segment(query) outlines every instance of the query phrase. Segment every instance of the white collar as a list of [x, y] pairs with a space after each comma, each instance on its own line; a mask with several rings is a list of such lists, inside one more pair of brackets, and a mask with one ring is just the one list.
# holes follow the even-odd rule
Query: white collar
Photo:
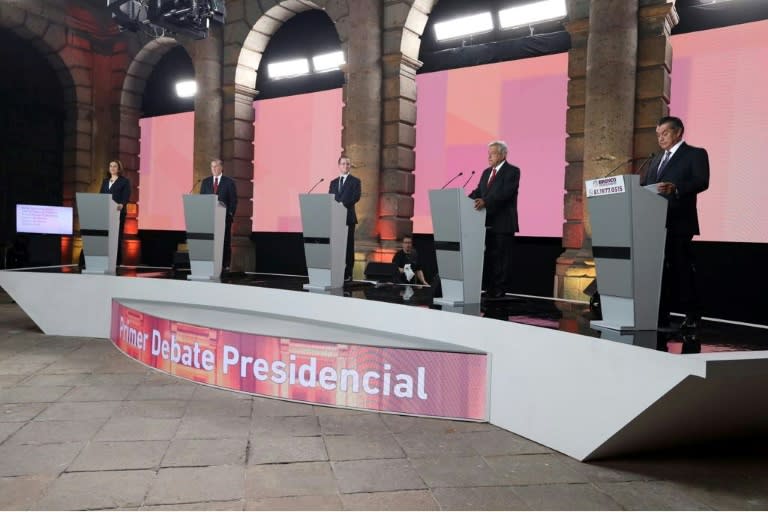
[[671, 158], [684, 142], [685, 141], [681, 139], [680, 141], [673, 146], [668, 150], [669, 154], [669, 158]]

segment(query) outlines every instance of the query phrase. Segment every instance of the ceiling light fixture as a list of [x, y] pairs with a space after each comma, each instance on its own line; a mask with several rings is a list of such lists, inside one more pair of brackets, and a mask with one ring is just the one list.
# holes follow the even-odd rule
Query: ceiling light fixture
[[567, 10], [565, 0], [543, 0], [533, 3], [512, 7], [499, 11], [499, 20], [502, 29], [507, 29], [528, 26], [540, 22], [559, 19], [567, 16]]
[[181, 98], [189, 98], [194, 97], [197, 91], [197, 86], [195, 80], [184, 80], [176, 83], [175, 88], [177, 96]]
[[322, 72], [331, 71], [339, 69], [341, 65], [345, 64], [344, 56], [342, 51], [337, 51], [335, 52], [318, 55], [312, 58], [314, 70], [317, 72]]
[[481, 33], [490, 32], [494, 27], [492, 16], [490, 12], [486, 12], [458, 18], [442, 22], [435, 23], [434, 27], [435, 31], [435, 36], [438, 41], [457, 38]]
[[268, 74], [271, 79], [279, 79], [293, 77], [303, 75], [309, 73], [309, 61], [305, 58], [273, 63], [268, 64]]

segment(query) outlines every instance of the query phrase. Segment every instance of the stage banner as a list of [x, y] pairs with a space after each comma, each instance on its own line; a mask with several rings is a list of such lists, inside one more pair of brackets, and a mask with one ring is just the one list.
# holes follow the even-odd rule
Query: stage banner
[[162, 319], [112, 300], [111, 339], [115, 346], [129, 356], [151, 367], [175, 376], [210, 385], [265, 396], [324, 405], [347, 407], [386, 412], [487, 421], [488, 356], [484, 354], [428, 351], [315, 341], [237, 332]]

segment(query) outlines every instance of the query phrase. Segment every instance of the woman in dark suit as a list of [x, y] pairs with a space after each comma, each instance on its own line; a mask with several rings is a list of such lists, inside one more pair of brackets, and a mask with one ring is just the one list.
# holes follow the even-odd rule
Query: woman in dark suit
[[131, 193], [131, 185], [129, 180], [122, 175], [123, 171], [123, 164], [118, 160], [109, 161], [108, 174], [101, 184], [100, 194], [111, 194], [117, 209], [120, 213], [120, 219], [118, 243], [117, 260], [118, 265], [122, 263], [122, 249], [124, 228], [127, 211], [127, 204], [129, 201]]

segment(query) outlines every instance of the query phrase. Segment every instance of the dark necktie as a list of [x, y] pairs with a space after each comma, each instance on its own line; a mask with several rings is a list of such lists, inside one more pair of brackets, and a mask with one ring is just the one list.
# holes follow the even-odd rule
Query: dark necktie
[[218, 192], [219, 177], [218, 176], [214, 178], [214, 184], [213, 188], [214, 194], [217, 194]]
[[492, 170], [492, 171], [487, 183], [487, 187], [490, 188], [495, 178], [497, 173], [497, 169], [494, 167]]
[[339, 182], [339, 192], [341, 192], [343, 188], [345, 181], [346, 177], [344, 176], [345, 177], [340, 177]]
[[657, 170], [657, 180], [660, 179], [661, 173], [662, 175], [663, 170], [667, 164], [670, 157], [670, 152], [666, 150], [663, 158]]

